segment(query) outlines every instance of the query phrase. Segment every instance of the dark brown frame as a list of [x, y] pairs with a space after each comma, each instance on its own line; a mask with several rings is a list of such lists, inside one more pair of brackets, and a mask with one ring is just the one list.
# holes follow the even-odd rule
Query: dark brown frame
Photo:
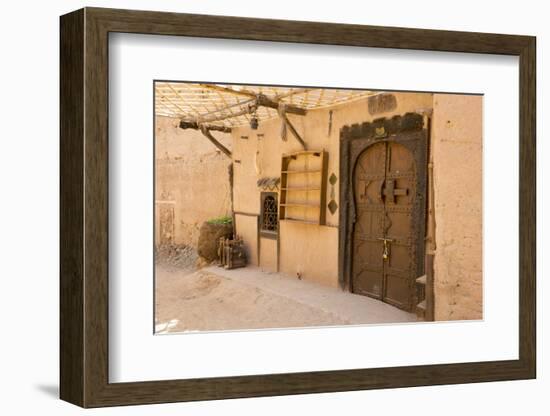
[[[524, 36], [275, 20], [91, 8], [84, 8], [61, 17], [60, 56], [61, 73], [60, 109], [61, 113], [60, 194], [60, 395], [63, 400], [85, 407], [90, 407], [342, 391], [536, 378], [535, 232], [536, 210], [535, 142], [536, 108], [536, 41], [534, 37]], [[109, 383], [108, 376], [108, 43], [109, 32], [116, 32], [356, 46], [511, 55], [518, 56], [520, 68], [519, 139], [520, 175], [519, 240], [519, 359], [515, 360], [346, 370], [126, 383]]]

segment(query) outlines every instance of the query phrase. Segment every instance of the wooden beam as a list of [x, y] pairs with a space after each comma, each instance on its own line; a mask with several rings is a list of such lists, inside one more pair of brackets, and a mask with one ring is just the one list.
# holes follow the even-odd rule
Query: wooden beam
[[251, 97], [252, 98], [256, 98], [257, 94], [251, 91], [243, 90], [245, 89], [237, 90], [231, 88], [213, 84], [199, 84], [200, 86], [204, 88], [227, 93], [234, 95]]
[[[279, 103], [271, 99], [263, 94], [258, 94], [257, 99], [257, 104], [260, 106], [271, 107], [269, 108], [278, 109], [279, 107]], [[307, 110], [303, 108], [293, 105], [287, 104], [284, 110], [288, 113], [304, 116], [307, 114]]]
[[291, 132], [294, 136], [300, 143], [302, 145], [304, 150], [307, 150], [307, 145], [304, 140], [303, 140], [286, 115], [282, 115], [283, 119], [285, 123], [290, 130]]
[[226, 133], [230, 133], [232, 129], [227, 127], [221, 126], [213, 126], [199, 125], [198, 123], [181, 120], [178, 128], [185, 129], [191, 129], [200, 130], [203, 134], [210, 141], [221, 151], [230, 158], [232, 158], [232, 152], [228, 149], [220, 142], [215, 138], [214, 138], [210, 132], [210, 130], [220, 131]]
[[215, 138], [214, 138], [210, 132], [206, 127], [202, 126], [201, 127], [200, 129], [204, 136], [208, 138], [218, 149], [224, 153], [227, 157], [232, 158], [232, 154], [230, 150], [228, 149], [220, 142]]
[[[200, 121], [204, 123], [208, 123], [228, 119], [252, 113], [256, 106], [262, 106], [272, 108], [278, 110], [279, 104], [263, 94], [257, 96], [256, 104], [253, 99], [242, 104], [247, 106], [231, 114], [223, 114], [223, 111], [225, 111], [236, 105], [232, 105], [226, 108], [221, 109], [210, 116], [200, 118]], [[285, 110], [288, 113], [299, 115], [306, 115], [307, 110], [293, 105], [286, 105]], [[221, 113], [220, 115], [216, 115], [216, 113]]]
[[[212, 116], [204, 116], [200, 118], [201, 122], [211, 122], [223, 120], [249, 114], [252, 112], [252, 108], [255, 107], [255, 104], [250, 104], [254, 101], [252, 99], [249, 104], [244, 108], [241, 109], [236, 112], [228, 114], [222, 114], [230, 108], [236, 106], [234, 105], [230, 106], [226, 108], [223, 108], [216, 112], [214, 112]], [[214, 114], [222, 112], [219, 116]]]
[[[255, 98], [259, 95], [266, 95], [261, 92], [261, 85], [259, 93], [244, 89], [237, 90], [232, 88], [214, 84], [199, 84], [201, 88], [209, 89], [220, 92], [225, 92], [229, 94], [248, 97]], [[302, 93], [311, 91], [311, 89], [305, 88], [301, 88], [299, 89], [295, 89], [288, 92], [280, 95], [276, 94], [276, 99], [278, 100], [287, 97]], [[273, 91], [277, 88], [272, 87]]]
[[[263, 106], [275, 109], [279, 107], [278, 101], [270, 98], [261, 92], [257, 94], [251, 91], [245, 90], [235, 90], [231, 88], [210, 84], [199, 84], [204, 88], [236, 95], [245, 96], [256, 100], [256, 106]], [[293, 105], [286, 104], [286, 112], [299, 115], [306, 115], [307, 111], [306, 109]], [[292, 96], [298, 93], [307, 92], [307, 89], [303, 89], [292, 93], [293, 94], [287, 94], [277, 98], [279, 99], [289, 95]], [[250, 111], [241, 111], [241, 115]], [[214, 121], [207, 118], [205, 118], [205, 121]]]
[[[200, 130], [200, 127], [198, 123], [194, 121], [190, 121], [180, 120], [179, 128], [184, 129], [191, 129]], [[206, 125], [207, 130], [224, 132], [225, 133], [229, 133], [233, 130], [229, 127], [212, 125]]]
[[425, 272], [426, 276], [425, 295], [426, 306], [424, 320], [427, 321], [435, 321], [435, 305], [434, 282], [434, 254], [426, 254], [425, 259]]

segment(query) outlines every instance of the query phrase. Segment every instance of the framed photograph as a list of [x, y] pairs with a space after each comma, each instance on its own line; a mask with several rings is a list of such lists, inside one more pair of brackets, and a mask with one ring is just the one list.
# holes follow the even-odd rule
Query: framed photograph
[[535, 285], [535, 158], [535, 37], [525, 36], [412, 29], [92, 8], [84, 8], [61, 17], [61, 138], [60, 398], [83, 407], [93, 407], [526, 379], [536, 378]]

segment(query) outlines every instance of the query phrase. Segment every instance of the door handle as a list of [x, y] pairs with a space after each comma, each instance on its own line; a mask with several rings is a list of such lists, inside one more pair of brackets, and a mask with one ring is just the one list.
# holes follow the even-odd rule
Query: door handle
[[382, 179], [380, 182], [379, 188], [378, 197], [381, 203], [385, 202], [384, 201], [384, 185], [386, 181], [385, 179]]

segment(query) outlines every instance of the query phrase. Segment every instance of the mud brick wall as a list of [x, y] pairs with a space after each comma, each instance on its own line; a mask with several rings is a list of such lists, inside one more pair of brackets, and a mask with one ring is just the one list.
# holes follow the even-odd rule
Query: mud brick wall
[[435, 276], [435, 320], [461, 320], [482, 318], [482, 97], [435, 94], [432, 130], [432, 148], [434, 164], [436, 249], [434, 266]]
[[[190, 129], [184, 130], [177, 127], [179, 120], [167, 117], [155, 117], [155, 245], [166, 244], [188, 245], [196, 248], [201, 224], [208, 219], [231, 214], [231, 204], [228, 171], [231, 160], [217, 149], [202, 133]], [[231, 148], [231, 135], [214, 131], [214, 136], [227, 147]]]
[[[338, 236], [339, 208], [333, 212], [326, 208], [326, 224], [322, 226], [280, 221], [279, 251], [276, 240], [261, 238], [258, 243], [257, 218], [236, 214], [236, 232], [244, 237], [251, 263], [269, 271], [275, 271], [278, 263], [280, 272], [293, 276], [300, 275], [303, 280], [308, 280], [328, 286], [339, 287], [338, 270]], [[340, 130], [343, 126], [372, 121], [381, 117], [391, 117], [423, 109], [431, 109], [433, 100], [432, 94], [391, 93], [379, 96], [375, 99], [363, 98], [357, 101], [323, 109], [312, 110], [304, 117], [292, 115], [288, 116], [310, 149], [324, 149], [328, 154], [328, 176], [334, 173], [338, 178], [340, 161], [339, 148]], [[260, 189], [257, 185], [257, 180], [262, 177], [280, 177], [282, 155], [303, 150], [297, 140], [288, 132], [287, 142], [280, 139], [281, 122], [277, 119], [261, 122], [257, 130], [242, 126], [233, 130], [233, 158], [238, 161], [234, 168], [234, 197], [235, 211], [260, 215]], [[333, 195], [336, 202], [340, 207], [339, 194], [340, 177], [333, 186], [327, 182], [327, 201]]]

